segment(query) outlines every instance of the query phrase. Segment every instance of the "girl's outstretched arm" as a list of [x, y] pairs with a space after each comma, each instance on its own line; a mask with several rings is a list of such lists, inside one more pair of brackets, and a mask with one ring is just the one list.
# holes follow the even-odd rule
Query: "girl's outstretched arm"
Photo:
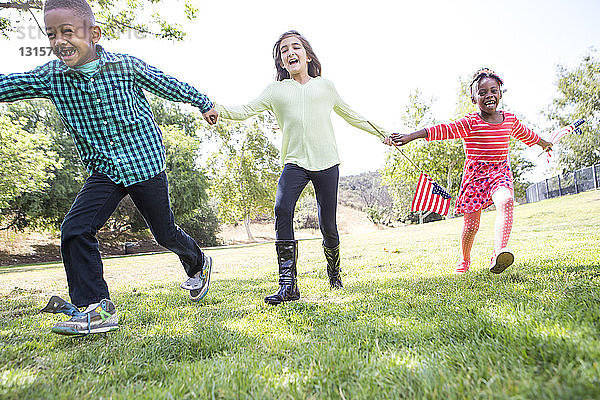
[[215, 109], [218, 113], [220, 118], [231, 120], [245, 120], [266, 110], [272, 110], [271, 101], [271, 95], [270, 90], [271, 86], [268, 86], [259, 96], [259, 97], [244, 105], [238, 106], [227, 106], [220, 104], [215, 104]]
[[422, 129], [408, 134], [404, 134], [394, 133], [387, 138], [384, 143], [390, 145], [402, 146], [416, 139], [422, 138], [426, 139], [428, 136], [427, 129]]
[[553, 144], [541, 138], [540, 139], [536, 144], [540, 146], [546, 152], [548, 152], [552, 150], [552, 148]]

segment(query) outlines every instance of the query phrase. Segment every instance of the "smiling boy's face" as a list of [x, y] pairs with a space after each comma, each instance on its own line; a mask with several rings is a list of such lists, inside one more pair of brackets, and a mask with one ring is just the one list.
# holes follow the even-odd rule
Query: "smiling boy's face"
[[51, 46], [55, 55], [63, 62], [70, 67], [82, 65], [97, 58], [95, 46], [101, 36], [101, 32], [99, 26], [93, 26], [80, 15], [76, 12], [72, 10], [59, 8], [46, 11], [44, 15], [46, 30]]

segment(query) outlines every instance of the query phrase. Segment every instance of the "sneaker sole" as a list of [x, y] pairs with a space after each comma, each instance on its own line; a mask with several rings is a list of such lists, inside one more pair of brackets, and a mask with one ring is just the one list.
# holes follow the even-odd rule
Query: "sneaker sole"
[[501, 253], [496, 257], [496, 261], [495, 265], [490, 268], [490, 272], [497, 274], [501, 273], [511, 265], [513, 264], [514, 260], [514, 255], [510, 252], [506, 251]]
[[65, 327], [52, 327], [51, 332], [61, 335], [66, 336], [83, 336], [88, 334], [103, 333], [114, 331], [119, 329], [119, 326], [109, 326], [101, 327], [93, 329], [88, 333], [88, 331], [79, 331], [73, 328]]
[[208, 269], [207, 280], [205, 285], [203, 289], [194, 289], [190, 290], [190, 298], [191, 300], [196, 302], [201, 300], [205, 297], [208, 292], [210, 284], [210, 281], [212, 269], [212, 258], [209, 257]]

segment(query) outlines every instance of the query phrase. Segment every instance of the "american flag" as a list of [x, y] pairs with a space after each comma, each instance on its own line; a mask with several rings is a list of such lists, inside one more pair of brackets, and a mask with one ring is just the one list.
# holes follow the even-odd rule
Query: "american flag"
[[[586, 121], [583, 119], [578, 119], [573, 123], [565, 127], [557, 129], [551, 133], [550, 137], [548, 141], [553, 144], [556, 144], [556, 142], [566, 135], [570, 133], [581, 134], [581, 128], [578, 127]], [[548, 162], [550, 161], [551, 154], [552, 153], [548, 152], [546, 157]]]
[[421, 173], [420, 177], [417, 184], [417, 189], [412, 203], [411, 210], [413, 211], [431, 211], [443, 215], [447, 215], [449, 210], [451, 197], [440, 185], [433, 180], [425, 173]]
[[568, 134], [575, 131], [575, 133], [581, 133], [579, 126], [583, 124], [585, 121], [584, 119], [580, 119], [565, 127], [556, 130], [552, 132], [550, 136], [549, 141], [554, 144], [563, 137]]

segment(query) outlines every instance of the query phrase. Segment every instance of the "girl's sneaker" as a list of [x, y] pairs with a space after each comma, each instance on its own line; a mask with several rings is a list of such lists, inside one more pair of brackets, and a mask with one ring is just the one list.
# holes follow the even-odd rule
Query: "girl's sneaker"
[[88, 306], [85, 311], [76, 313], [67, 321], [59, 322], [54, 325], [51, 330], [52, 332], [63, 335], [83, 335], [113, 331], [118, 329], [118, 316], [113, 302], [107, 299], [104, 299], [99, 302]]
[[508, 267], [513, 264], [514, 260], [514, 255], [508, 248], [504, 248], [499, 251], [497, 255], [492, 256], [490, 267], [490, 272], [498, 274], [502, 273]]
[[212, 259], [209, 255], [204, 255], [204, 262], [202, 270], [186, 280], [179, 286], [182, 288], [190, 291], [190, 297], [192, 301], [199, 301], [206, 296], [209, 289], [211, 272], [212, 272]]
[[466, 273], [469, 269], [470, 265], [470, 261], [462, 260], [458, 265], [455, 271], [455, 274], [462, 274]]

